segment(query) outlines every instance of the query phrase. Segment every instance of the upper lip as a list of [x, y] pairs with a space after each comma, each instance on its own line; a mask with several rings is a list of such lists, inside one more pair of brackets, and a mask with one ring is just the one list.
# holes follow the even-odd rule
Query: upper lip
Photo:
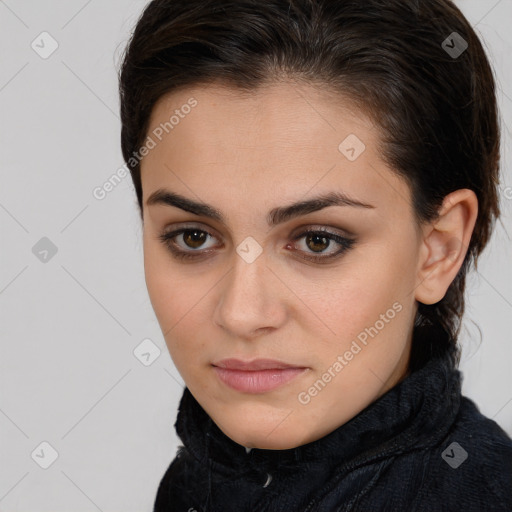
[[233, 358], [228, 359], [223, 359], [212, 364], [215, 366], [226, 369], [235, 370], [252, 371], [274, 369], [299, 368], [305, 368], [301, 366], [286, 363], [281, 361], [269, 359], [257, 359], [250, 361], [244, 361]]

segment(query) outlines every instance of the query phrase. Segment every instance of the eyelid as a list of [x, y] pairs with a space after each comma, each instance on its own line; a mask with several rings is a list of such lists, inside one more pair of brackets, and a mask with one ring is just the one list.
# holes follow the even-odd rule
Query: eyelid
[[195, 229], [206, 232], [213, 235], [213, 232], [217, 232], [217, 230], [206, 224], [199, 222], [190, 221], [188, 222], [183, 222], [174, 224], [164, 227], [162, 231], [167, 232], [175, 231], [183, 229]]
[[[170, 228], [164, 228], [162, 232], [156, 237], [165, 244], [170, 246], [171, 242], [175, 245], [171, 240], [181, 235], [185, 232], [194, 230], [205, 233], [210, 237], [214, 239], [219, 240], [218, 236], [211, 232], [209, 226], [206, 230], [204, 227], [195, 225], [190, 225], [190, 223], [183, 223], [185, 224], [174, 225]], [[197, 253], [198, 255], [213, 251], [212, 247], [206, 249], [198, 249], [195, 251], [192, 249], [186, 250], [180, 249], [176, 249], [175, 252], [190, 253], [190, 254]]]
[[310, 232], [324, 232], [328, 234], [332, 234], [349, 239], [357, 237], [355, 234], [347, 230], [327, 224], [307, 224], [297, 228], [292, 231], [291, 237], [294, 238], [303, 234]]
[[[348, 230], [327, 224], [305, 224], [293, 229], [289, 237], [293, 239], [296, 237], [312, 231], [319, 232], [324, 232], [338, 235], [345, 238], [354, 238], [357, 236]], [[185, 222], [172, 225], [172, 228], [164, 228], [162, 231], [166, 233], [189, 229], [195, 229], [206, 232], [209, 235], [215, 238], [219, 239], [216, 229], [202, 223], [190, 221], [191, 222]], [[334, 229], [334, 233], [330, 231]]]

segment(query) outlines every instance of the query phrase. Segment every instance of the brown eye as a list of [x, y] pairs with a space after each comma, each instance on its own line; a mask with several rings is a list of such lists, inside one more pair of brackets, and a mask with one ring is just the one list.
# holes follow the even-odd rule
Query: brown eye
[[324, 236], [320, 236], [320, 235], [315, 233], [307, 235], [305, 242], [307, 246], [315, 252], [321, 252], [328, 248], [330, 244], [330, 239]]
[[[298, 252], [302, 259], [320, 263], [328, 261], [340, 256], [351, 248], [357, 241], [352, 238], [348, 238], [322, 228], [315, 230], [309, 230], [294, 238], [295, 244], [287, 244], [286, 248], [294, 248], [294, 252]], [[202, 259], [211, 255], [217, 247], [214, 242], [218, 238], [207, 231], [191, 227], [163, 233], [158, 237], [175, 258], [182, 260]]]
[[[297, 245], [300, 249], [296, 252], [303, 253], [299, 256], [303, 259], [320, 263], [340, 256], [353, 247], [356, 242], [354, 238], [348, 238], [335, 233], [330, 232], [323, 228], [322, 229], [306, 231], [295, 237], [295, 241], [301, 241]], [[329, 250], [332, 245], [334, 250]]]
[[200, 230], [188, 230], [183, 233], [183, 241], [188, 247], [196, 249], [201, 247], [204, 243], [209, 235], [205, 232]]
[[205, 245], [209, 239], [216, 240], [216, 237], [206, 231], [195, 228], [184, 228], [169, 232], [165, 232], [158, 236], [159, 238], [172, 254], [175, 257], [179, 259], [188, 259], [197, 258], [203, 256], [212, 249], [212, 245]]

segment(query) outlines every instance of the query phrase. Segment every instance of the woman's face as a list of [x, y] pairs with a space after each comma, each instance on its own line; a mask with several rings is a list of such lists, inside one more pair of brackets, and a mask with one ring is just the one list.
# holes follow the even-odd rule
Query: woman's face
[[[142, 168], [145, 273], [149, 296], [174, 363], [192, 394], [222, 431], [242, 446], [270, 449], [288, 449], [319, 439], [350, 419], [405, 377], [416, 308], [415, 293], [421, 234], [414, 221], [409, 187], [384, 164], [379, 153], [377, 128], [344, 98], [329, 96], [310, 86], [280, 83], [245, 96], [234, 90], [215, 86], [191, 88], [165, 96], [153, 109]], [[221, 369], [223, 359], [234, 359], [248, 363], [263, 359], [275, 361], [247, 369]], [[178, 195], [187, 202], [174, 201]]]

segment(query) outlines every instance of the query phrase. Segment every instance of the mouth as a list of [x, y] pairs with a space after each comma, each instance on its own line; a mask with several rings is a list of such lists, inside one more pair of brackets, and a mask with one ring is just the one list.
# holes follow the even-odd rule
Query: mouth
[[248, 362], [235, 359], [225, 359], [212, 364], [217, 375], [222, 382], [229, 387], [239, 392], [252, 393], [264, 393], [275, 389], [284, 385], [308, 370], [307, 367], [294, 365], [275, 360], [267, 359], [259, 359]]

